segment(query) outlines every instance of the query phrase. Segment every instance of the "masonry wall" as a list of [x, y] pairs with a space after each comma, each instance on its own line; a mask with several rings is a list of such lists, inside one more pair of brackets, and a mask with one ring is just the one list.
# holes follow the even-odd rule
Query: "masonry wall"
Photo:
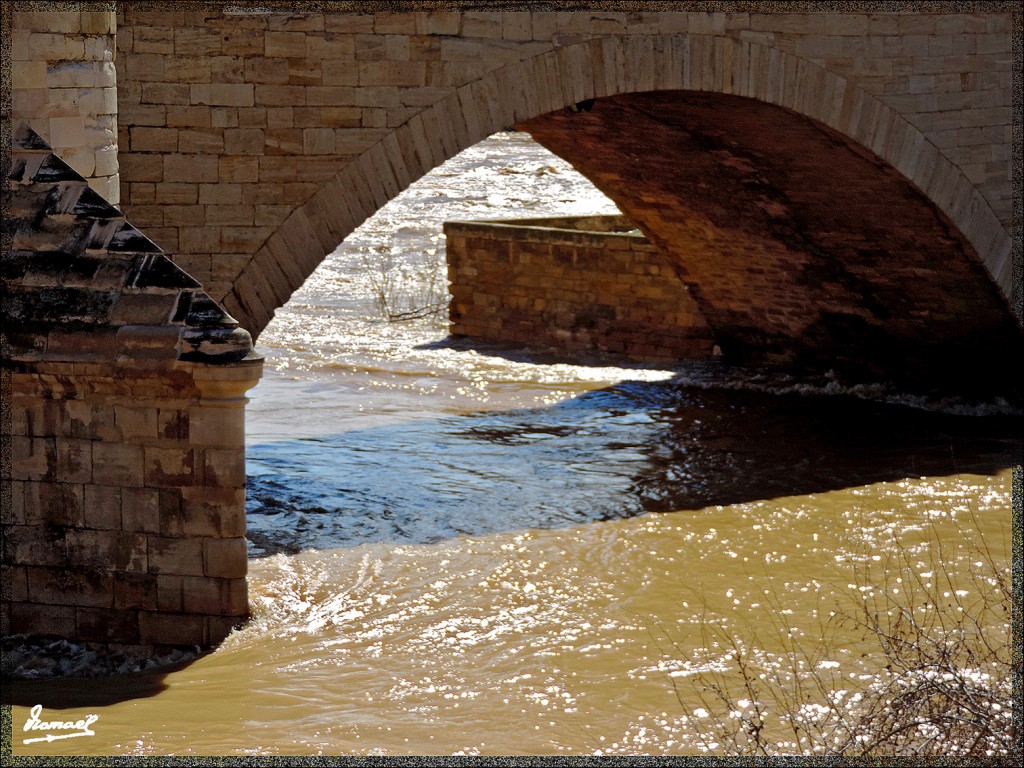
[[201, 373], [172, 363], [86, 363], [69, 354], [66, 361], [19, 365], [9, 382], [11, 466], [11, 506], [4, 520], [3, 565], [4, 578], [3, 633], [54, 636], [102, 643], [207, 646], [219, 641], [247, 616], [243, 391], [254, 383], [251, 368], [240, 380], [224, 382], [237, 391], [232, 399], [211, 398]]
[[[945, 211], [963, 196], [940, 159], [980, 194], [971, 211], [990, 205], [995, 226], [1011, 227], [1010, 12], [963, 13], [533, 12], [275, 13], [156, 10], [146, 3], [120, 3], [118, 46], [120, 130], [125, 206], [255, 334], [345, 235], [419, 175], [489, 132], [596, 95], [666, 88], [724, 90], [794, 107], [798, 92], [804, 112], [825, 119], [835, 107], [836, 127], [867, 145], [899, 144], [890, 161], [922, 186], [940, 174], [934, 194]], [[905, 119], [921, 138], [912, 137], [895, 115]], [[842, 80], [822, 80], [818, 67]]]
[[253, 353], [250, 336], [188, 276], [28, 128], [15, 131], [10, 177], [5, 180], [11, 215], [4, 223], [10, 239], [0, 267], [2, 313], [0, 381], [3, 396], [0, 578], [3, 582], [0, 627], [4, 635], [25, 634], [118, 644], [207, 646], [220, 640], [247, 616], [245, 516], [244, 393], [259, 380], [263, 360]]
[[715, 341], [701, 314], [667, 260], [623, 217], [574, 217], [491, 222], [448, 222], [444, 225], [451, 295], [450, 314], [452, 334], [496, 341], [509, 341], [568, 352], [611, 352], [638, 361], [670, 361], [711, 355]]
[[115, 205], [120, 201], [117, 136], [117, 98], [115, 60], [116, 17], [111, 2], [109, 11], [14, 11], [11, 16], [12, 30], [10, 45], [12, 64], [12, 115], [15, 128], [24, 120], [76, 171], [86, 178], [96, 192]]
[[881, 376], [915, 386], [973, 386], [1016, 378], [1016, 354], [1024, 338], [1007, 302], [971, 245], [943, 213], [907, 179], [837, 131], [786, 109], [735, 95], [666, 91], [620, 95], [596, 100], [588, 110], [553, 112], [518, 125], [601, 185], [671, 263], [714, 332], [726, 361], [747, 365], [777, 364], [827, 370], [852, 377]]

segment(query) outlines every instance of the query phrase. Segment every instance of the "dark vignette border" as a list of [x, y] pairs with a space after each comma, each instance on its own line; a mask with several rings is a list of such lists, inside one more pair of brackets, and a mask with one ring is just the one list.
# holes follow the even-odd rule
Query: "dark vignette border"
[[[1010, 12], [1012, 45], [1012, 157], [1018, 169], [1024, 162], [1024, 10], [1015, 0], [897, 0], [889, 3], [884, 0], [735, 0], [650, 1], [638, 0], [544, 0], [294, 0], [263, 0], [259, 5], [277, 10], [352, 12], [445, 10], [554, 11], [849, 12]], [[752, 765], [751, 761], [734, 758], [688, 757], [668, 758], [542, 757], [417, 757], [315, 757], [305, 758], [305, 766], [386, 766], [408, 764], [443, 767], [485, 764], [505, 766], [558, 766], [579, 767], [615, 764], [637, 766], [692, 765]], [[298, 764], [295, 757], [28, 757], [12, 755], [13, 723], [11, 705], [0, 706], [0, 755], [8, 766], [30, 766], [253, 766], [273, 768]], [[94, 2], [69, 0], [14, 0], [0, 4], [0, 140], [4, 149], [0, 161], [0, 178], [6, 179], [11, 161], [11, 138], [13, 108], [11, 50], [13, 10], [60, 11], [102, 11], [115, 9], [115, 0]], [[1024, 466], [1016, 465], [1012, 477], [1012, 548], [1013, 606], [1024, 606]], [[1011, 176], [1013, 293], [1011, 300], [1018, 317], [1024, 316], [1024, 210], [1022, 206], [1022, 173]], [[1015, 718], [1020, 718], [1024, 697], [1024, 618], [1017, 609], [1012, 614]], [[152, 0], [152, 5], [191, 11], [211, 10], [234, 4], [229, 0], [206, 2], [199, 0]], [[9, 435], [11, 421], [9, 372], [0, 367], [0, 431]], [[779, 758], [756, 763], [760, 765], [837, 765], [841, 759]], [[12, 450], [8, 440], [0, 441], [0, 472], [9, 477]], [[10, 209], [9, 192], [0, 187], [0, 213], [5, 221]], [[0, 225], [0, 246], [3, 256], [10, 252], [10, 233]], [[909, 760], [859, 761], [864, 765], [916, 765]], [[7, 512], [13, 502], [9, 489], [0, 495], [0, 507]], [[1017, 756], [1024, 754], [1024, 729], [1018, 728]], [[932, 764], [959, 765], [964, 763], [952, 759]]]

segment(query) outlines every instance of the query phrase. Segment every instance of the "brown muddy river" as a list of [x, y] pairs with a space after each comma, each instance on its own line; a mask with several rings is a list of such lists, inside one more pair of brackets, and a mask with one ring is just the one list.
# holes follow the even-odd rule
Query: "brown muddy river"
[[[709, 681], [723, 681], [744, 698], [733, 640], [765, 671], [793, 670], [809, 690], [845, 696], [870, 685], [886, 662], [871, 637], [846, 620], [866, 603], [883, 612], [908, 600], [921, 610], [956, 617], [992, 588], [986, 577], [1009, 572], [1012, 469], [1020, 459], [1020, 413], [997, 396], [970, 401], [951, 395], [908, 395], [881, 384], [856, 387], [702, 363], [662, 371], [601, 360], [552, 361], [534, 351], [450, 341], [438, 323], [386, 324], [374, 315], [373, 296], [384, 269], [399, 283], [436, 262], [443, 219], [609, 212], [614, 207], [564, 165], [519, 134], [499, 134], [440, 167], [363, 226], [319, 269], [259, 339], [268, 368], [249, 409], [250, 622], [215, 650], [173, 670], [88, 678], [53, 678], [53, 667], [29, 661], [3, 695], [13, 706], [14, 754], [147, 755], [664, 754], [701, 753]], [[95, 713], [94, 735], [26, 744], [23, 727], [34, 704], [43, 704], [46, 719], [76, 720]], [[86, 650], [70, 648], [70, 663], [80, 675], [96, 668]], [[1005, 624], [995, 619], [983, 629], [993, 643], [1006, 633]], [[702, 747], [720, 755], [728, 748], [713, 739]], [[920, 605], [925, 590], [939, 605]]]

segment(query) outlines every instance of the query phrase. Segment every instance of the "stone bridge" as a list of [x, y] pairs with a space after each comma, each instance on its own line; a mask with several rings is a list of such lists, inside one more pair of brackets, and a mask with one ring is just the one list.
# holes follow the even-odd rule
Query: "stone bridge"
[[[75, 170], [188, 273], [255, 337], [323, 259], [358, 225], [424, 173], [497, 130], [518, 127], [575, 165], [618, 204], [670, 261], [728, 359], [975, 380], [1004, 376], [1021, 342], [1021, 296], [1012, 269], [1021, 236], [1011, 197], [1012, 139], [1011, 79], [1020, 68], [1020, 11], [1014, 3], [966, 4], [962, 13], [933, 12], [928, 4], [894, 13], [883, 3], [852, 3], [844, 13], [705, 11], [526, 10], [480, 11], [455, 2], [398, 12], [354, 13], [350, 3], [269, 3], [250, 10], [246, 4], [204, 3], [196, 10], [158, 10], [143, 2], [95, 3], [80, 12], [46, 11], [46, 3], [4, 4], [5, 51], [11, 52], [12, 123], [26, 122]], [[238, 572], [208, 565], [210, 545], [191, 553], [188, 574], [128, 556], [126, 567], [144, 574], [116, 592], [117, 579], [83, 605], [118, 608], [116, 594], [144, 595], [118, 610], [202, 614], [222, 593], [203, 584]], [[21, 494], [22, 526], [57, 524], [23, 517], [34, 483], [89, 484], [82, 469], [71, 482], [59, 469], [60, 425], [16, 418], [11, 436], [45, 441], [42, 469], [4, 468], [4, 482]], [[46, 552], [22, 530], [26, 545], [3, 561], [28, 604], [59, 604], [57, 587], [35, 586], [29, 568], [94, 568]], [[160, 523], [165, 515], [186, 515], [180, 492], [175, 514], [155, 507], [150, 553], [176, 536], [236, 536], [195, 505], [191, 526]], [[12, 621], [5, 592], [5, 619], [16, 630], [73, 634], [96, 617], [38, 624], [26, 608]], [[162, 432], [145, 421], [146, 440], [173, 440], [176, 450], [209, 450], [187, 430]], [[212, 643], [225, 625], [206, 620], [186, 637]], [[67, 390], [27, 388], [24, 398], [67, 398]], [[153, 640], [123, 615], [126, 638]], [[82, 515], [60, 518], [63, 527], [91, 525]], [[123, 503], [118, 536], [133, 532]], [[102, 430], [83, 428], [86, 440], [103, 441]], [[14, 378], [36, 365], [23, 356]], [[27, 235], [21, 248], [42, 252]], [[37, 183], [23, 175], [14, 187]]]

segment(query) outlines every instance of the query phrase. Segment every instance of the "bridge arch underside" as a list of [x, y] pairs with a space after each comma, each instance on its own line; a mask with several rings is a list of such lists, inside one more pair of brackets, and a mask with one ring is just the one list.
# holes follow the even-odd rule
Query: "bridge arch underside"
[[714, 333], [726, 359], [739, 364], [781, 364], [816, 370], [833, 370], [855, 378], [880, 376], [917, 385], [939, 382], [965, 388], [1013, 383], [1023, 335], [1005, 297], [959, 229], [906, 177], [865, 148], [822, 123], [785, 108], [749, 98], [712, 92], [657, 91], [610, 96], [534, 118], [516, 125], [575, 166], [622, 209], [669, 258]]

